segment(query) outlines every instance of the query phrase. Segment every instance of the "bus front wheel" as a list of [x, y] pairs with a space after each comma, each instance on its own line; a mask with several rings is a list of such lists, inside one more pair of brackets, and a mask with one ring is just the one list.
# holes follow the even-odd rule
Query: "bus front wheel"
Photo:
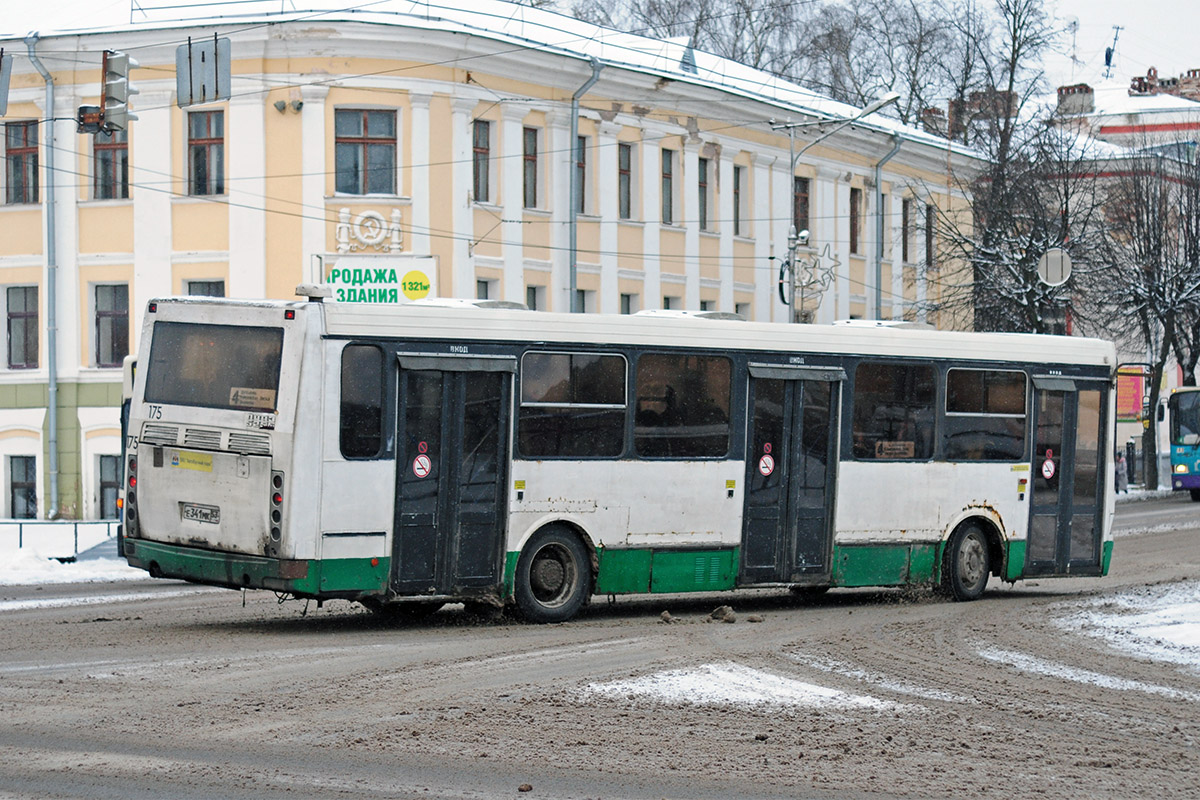
[[964, 601], [977, 599], [983, 594], [989, 578], [990, 570], [989, 550], [986, 535], [978, 524], [969, 523], [959, 527], [950, 538], [944, 554], [942, 582], [944, 590], [956, 600]]
[[1200, 502], [1200, 489], [1193, 489], [1195, 488], [1189, 490], [1190, 495], [1192, 502]]
[[542, 529], [532, 537], [523, 550], [517, 564], [514, 589], [516, 605], [523, 616], [529, 621], [543, 623], [567, 621], [578, 612], [590, 595], [591, 573], [589, 556], [580, 538], [565, 528], [554, 526]]

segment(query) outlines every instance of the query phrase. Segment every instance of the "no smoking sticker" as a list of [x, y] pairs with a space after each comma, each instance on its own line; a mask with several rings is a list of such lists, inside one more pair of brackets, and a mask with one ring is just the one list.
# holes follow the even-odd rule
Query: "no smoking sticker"
[[1043, 463], [1041, 469], [1043, 477], [1047, 480], [1053, 479], [1056, 469], [1055, 463], [1050, 459], [1046, 459]]
[[758, 471], [764, 476], [768, 476], [773, 473], [775, 466], [774, 458], [768, 454], [763, 454], [758, 463]]
[[412, 463], [412, 468], [414, 475], [418, 478], [425, 478], [430, 474], [432, 467], [431, 459], [428, 455], [421, 453], [415, 457]]

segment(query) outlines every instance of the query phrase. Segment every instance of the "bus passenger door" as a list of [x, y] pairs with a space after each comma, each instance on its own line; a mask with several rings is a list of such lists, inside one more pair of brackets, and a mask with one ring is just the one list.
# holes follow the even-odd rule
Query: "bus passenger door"
[[[392, 585], [397, 593], [446, 595], [498, 587], [501, 582], [504, 540], [511, 374], [506, 371], [469, 371], [417, 368], [427, 359], [402, 357], [399, 384], [396, 523], [393, 550]], [[456, 366], [451, 359], [428, 359], [441, 367]]]
[[836, 473], [837, 431], [841, 370], [817, 370], [751, 365], [746, 489], [741, 554], [740, 584], [828, 582], [831, 573], [832, 519]]
[[1103, 382], [1034, 377], [1034, 440], [1031, 515], [1027, 544], [1025, 575], [1099, 574], [1101, 566], [1101, 540], [1106, 456], [1103, 450], [1107, 386]]

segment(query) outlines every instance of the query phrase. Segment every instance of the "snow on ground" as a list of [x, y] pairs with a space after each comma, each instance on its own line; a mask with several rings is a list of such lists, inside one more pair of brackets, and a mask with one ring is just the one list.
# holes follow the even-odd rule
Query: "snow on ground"
[[114, 558], [100, 558], [92, 560], [82, 560], [71, 563], [62, 563], [31, 548], [24, 548], [0, 554], [0, 585], [31, 585], [125, 581], [146, 579], [149, 575], [143, 570], [132, 568], [125, 561]]
[[979, 654], [985, 659], [1010, 666], [1024, 672], [1123, 691], [1136, 691], [1194, 702], [1200, 702], [1200, 694], [1187, 692], [1172, 688], [1119, 677], [1058, 663], [1015, 651], [991, 647], [980, 647]]
[[585, 695], [622, 699], [648, 698], [671, 704], [714, 706], [782, 707], [795, 706], [843, 709], [855, 708], [882, 711], [897, 711], [912, 707], [865, 695], [857, 695], [732, 663], [706, 664], [695, 668], [665, 671], [633, 679], [591, 684], [585, 690]]
[[1200, 675], [1200, 581], [1189, 581], [1181, 583], [1143, 587], [1070, 605], [1074, 612], [1061, 621], [1065, 628], [1104, 639], [1117, 648], [1135, 656], [1177, 663]]

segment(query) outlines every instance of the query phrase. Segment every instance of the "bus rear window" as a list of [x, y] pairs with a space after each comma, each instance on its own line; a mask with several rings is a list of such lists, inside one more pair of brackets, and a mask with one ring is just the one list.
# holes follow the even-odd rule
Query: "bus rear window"
[[145, 402], [252, 411], [272, 411], [276, 409], [284, 330], [277, 328], [168, 322], [155, 322], [146, 379]]

